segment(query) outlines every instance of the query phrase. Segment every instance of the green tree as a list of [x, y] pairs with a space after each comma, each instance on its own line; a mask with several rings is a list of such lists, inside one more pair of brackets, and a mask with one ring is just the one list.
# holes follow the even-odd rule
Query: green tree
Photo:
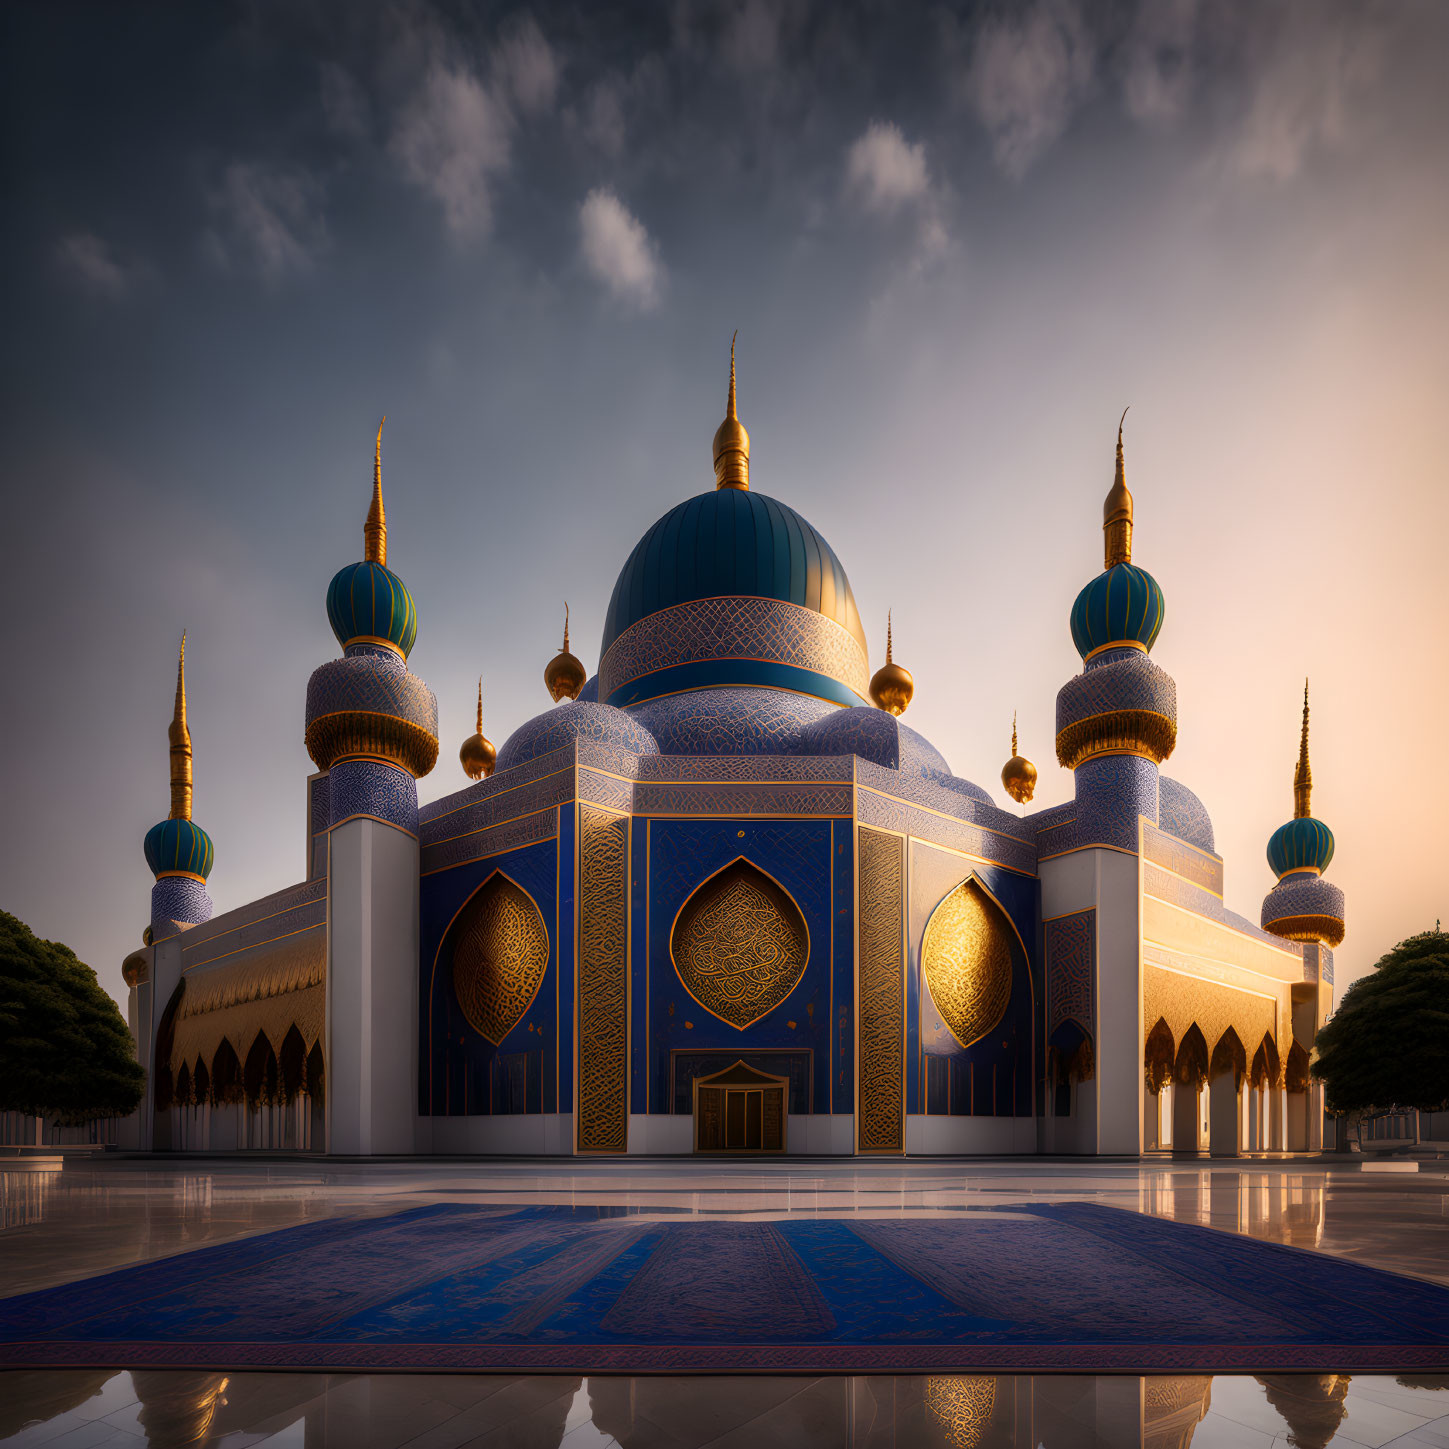
[[1436, 928], [1405, 940], [1380, 959], [1372, 971], [1348, 988], [1333, 1018], [1318, 1032], [1311, 1074], [1325, 1081], [1328, 1110], [1337, 1113], [1370, 1113], [1405, 1107], [1434, 1112], [1449, 1106], [1449, 935]]
[[143, 1094], [145, 1073], [135, 1058], [131, 1035], [114, 1001], [101, 987], [95, 973], [64, 945], [40, 939], [15, 917], [0, 911], [0, 1108], [75, 1124], [101, 1117], [126, 1115], [135, 1110]]

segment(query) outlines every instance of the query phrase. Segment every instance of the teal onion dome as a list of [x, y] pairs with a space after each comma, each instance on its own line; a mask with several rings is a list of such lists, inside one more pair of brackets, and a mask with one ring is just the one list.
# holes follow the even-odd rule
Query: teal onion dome
[[416, 641], [417, 619], [413, 600], [402, 580], [382, 563], [365, 561], [345, 566], [333, 577], [327, 593], [327, 612], [333, 632], [345, 649], [349, 644], [378, 642], [393, 646], [405, 659]]
[[1274, 832], [1267, 846], [1267, 860], [1279, 879], [1292, 871], [1313, 870], [1321, 874], [1332, 860], [1335, 847], [1333, 833], [1324, 823], [1310, 816], [1292, 819]]
[[620, 707], [686, 689], [759, 686], [783, 688], [844, 704], [862, 704], [868, 688], [867, 642], [850, 583], [835, 552], [816, 529], [786, 504], [745, 487], [723, 487], [678, 503], [645, 533], [620, 572], [607, 610], [601, 648], [598, 697]]
[[1129, 563], [1117, 563], [1088, 583], [1078, 595], [1071, 613], [1071, 630], [1075, 646], [1084, 660], [1108, 648], [1139, 646], [1149, 652], [1159, 633], [1165, 617], [1165, 600], [1160, 586], [1148, 572]]
[[212, 869], [214, 861], [214, 847], [211, 837], [190, 819], [168, 819], [153, 826], [145, 837], [143, 849], [148, 866], [157, 878], [180, 875], [205, 881]]

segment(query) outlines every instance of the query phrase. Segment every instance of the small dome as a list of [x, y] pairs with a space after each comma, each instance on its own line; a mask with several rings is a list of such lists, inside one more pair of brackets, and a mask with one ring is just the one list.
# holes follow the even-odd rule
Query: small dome
[[1179, 839], [1210, 852], [1215, 852], [1213, 825], [1207, 810], [1195, 793], [1176, 780], [1164, 776], [1159, 779], [1159, 824], [1161, 829]]
[[781, 690], [761, 688], [714, 688], [666, 696], [631, 709], [630, 713], [650, 732], [664, 755], [694, 756], [813, 753], [801, 747], [806, 730], [817, 721], [839, 713], [837, 705]]
[[576, 699], [586, 682], [586, 670], [581, 661], [565, 647], [559, 650], [546, 665], [543, 676], [546, 688], [555, 702]]
[[1002, 771], [1003, 785], [1009, 797], [1018, 804], [1028, 803], [1032, 800], [1038, 776], [1037, 768], [1031, 761], [1015, 753], [1006, 763]]
[[212, 869], [214, 861], [214, 847], [210, 835], [189, 819], [168, 819], [152, 827], [145, 837], [143, 849], [148, 866], [157, 878], [180, 875], [205, 881]]
[[460, 749], [460, 762], [467, 777], [475, 781], [491, 775], [496, 764], [497, 752], [492, 743], [482, 733], [476, 733], [466, 739]]
[[680, 690], [716, 686], [775, 686], [851, 705], [863, 698], [868, 681], [866, 640], [851, 587], [840, 561], [823, 537], [793, 509], [754, 490], [726, 487], [681, 501], [646, 532], [620, 571], [606, 615], [599, 666], [601, 699], [622, 706]]
[[410, 653], [417, 636], [417, 618], [412, 597], [403, 582], [383, 564], [366, 561], [345, 566], [334, 576], [327, 593], [327, 613], [334, 633], [344, 648], [353, 643], [379, 642], [394, 647], [405, 657]]
[[658, 745], [650, 733], [628, 713], [604, 704], [572, 701], [551, 709], [520, 726], [503, 745], [498, 754], [498, 770], [510, 769], [578, 740], [583, 740], [617, 747], [639, 756], [659, 754]]
[[914, 693], [914, 682], [911, 672], [891, 659], [872, 676], [870, 683], [870, 697], [876, 706], [895, 716], [902, 714], [909, 705]]
[[1089, 582], [1078, 595], [1071, 614], [1071, 629], [1075, 645], [1084, 660], [1112, 646], [1151, 648], [1159, 633], [1165, 616], [1165, 602], [1161, 588], [1148, 572], [1129, 563], [1117, 563]]
[[1273, 833], [1267, 848], [1267, 860], [1280, 879], [1291, 871], [1313, 870], [1321, 874], [1332, 860], [1335, 847], [1333, 834], [1325, 824], [1310, 816], [1290, 820]]

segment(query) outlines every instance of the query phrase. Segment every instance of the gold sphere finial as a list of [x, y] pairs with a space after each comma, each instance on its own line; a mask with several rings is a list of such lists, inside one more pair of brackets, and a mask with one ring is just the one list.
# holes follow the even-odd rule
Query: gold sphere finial
[[1119, 425], [1114, 482], [1104, 502], [1104, 544], [1105, 566], [1108, 570], [1118, 563], [1130, 563], [1132, 553], [1133, 499], [1125, 484], [1123, 429], [1128, 405], [1123, 412]]
[[913, 698], [914, 682], [910, 671], [893, 661], [892, 616], [888, 610], [887, 655], [886, 663], [872, 676], [869, 687], [870, 697], [875, 705], [897, 717], [905, 711]]
[[385, 566], [387, 559], [387, 531], [381, 481], [381, 464], [380, 457], [382, 430], [386, 420], [385, 414], [379, 425], [375, 448], [373, 494], [364, 527], [364, 560]]
[[171, 819], [191, 820], [193, 787], [193, 762], [192, 745], [187, 716], [187, 702], [185, 680], [185, 660], [186, 632], [183, 631], [178, 660], [178, 670], [172, 722], [168, 730], [170, 761]]
[[1305, 683], [1299, 756], [1294, 777], [1294, 790], [1295, 818], [1308, 818], [1311, 814], [1312, 777], [1309, 757], [1309, 696], [1308, 681], [1305, 677]]
[[478, 687], [476, 722], [476, 732], [465, 741], [460, 749], [460, 760], [466, 776], [475, 781], [490, 776], [496, 765], [497, 752], [495, 746], [483, 734], [482, 707], [482, 679], [480, 675]]
[[731, 345], [730, 376], [726, 417], [716, 432], [713, 443], [713, 459], [717, 490], [724, 488], [749, 489], [750, 436], [737, 417], [736, 399], [735, 346], [738, 334], [736, 330]]
[[1018, 804], [1028, 803], [1033, 797], [1038, 771], [1033, 763], [1019, 754], [1016, 711], [1013, 712], [1011, 757], [1003, 768], [1001, 778], [1008, 795]]
[[576, 699], [587, 679], [586, 671], [581, 661], [570, 652], [569, 625], [569, 606], [565, 603], [565, 621], [562, 644], [559, 651], [544, 669], [544, 682], [554, 702]]

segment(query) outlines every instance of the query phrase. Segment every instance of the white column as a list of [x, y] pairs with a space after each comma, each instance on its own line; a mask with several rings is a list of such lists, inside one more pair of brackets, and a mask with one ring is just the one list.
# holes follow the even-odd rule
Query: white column
[[417, 984], [419, 953], [419, 846], [415, 837], [372, 818], [353, 818], [331, 831], [329, 875], [326, 1078], [327, 1152], [348, 1155], [411, 1153], [414, 1149], [417, 1088]]

